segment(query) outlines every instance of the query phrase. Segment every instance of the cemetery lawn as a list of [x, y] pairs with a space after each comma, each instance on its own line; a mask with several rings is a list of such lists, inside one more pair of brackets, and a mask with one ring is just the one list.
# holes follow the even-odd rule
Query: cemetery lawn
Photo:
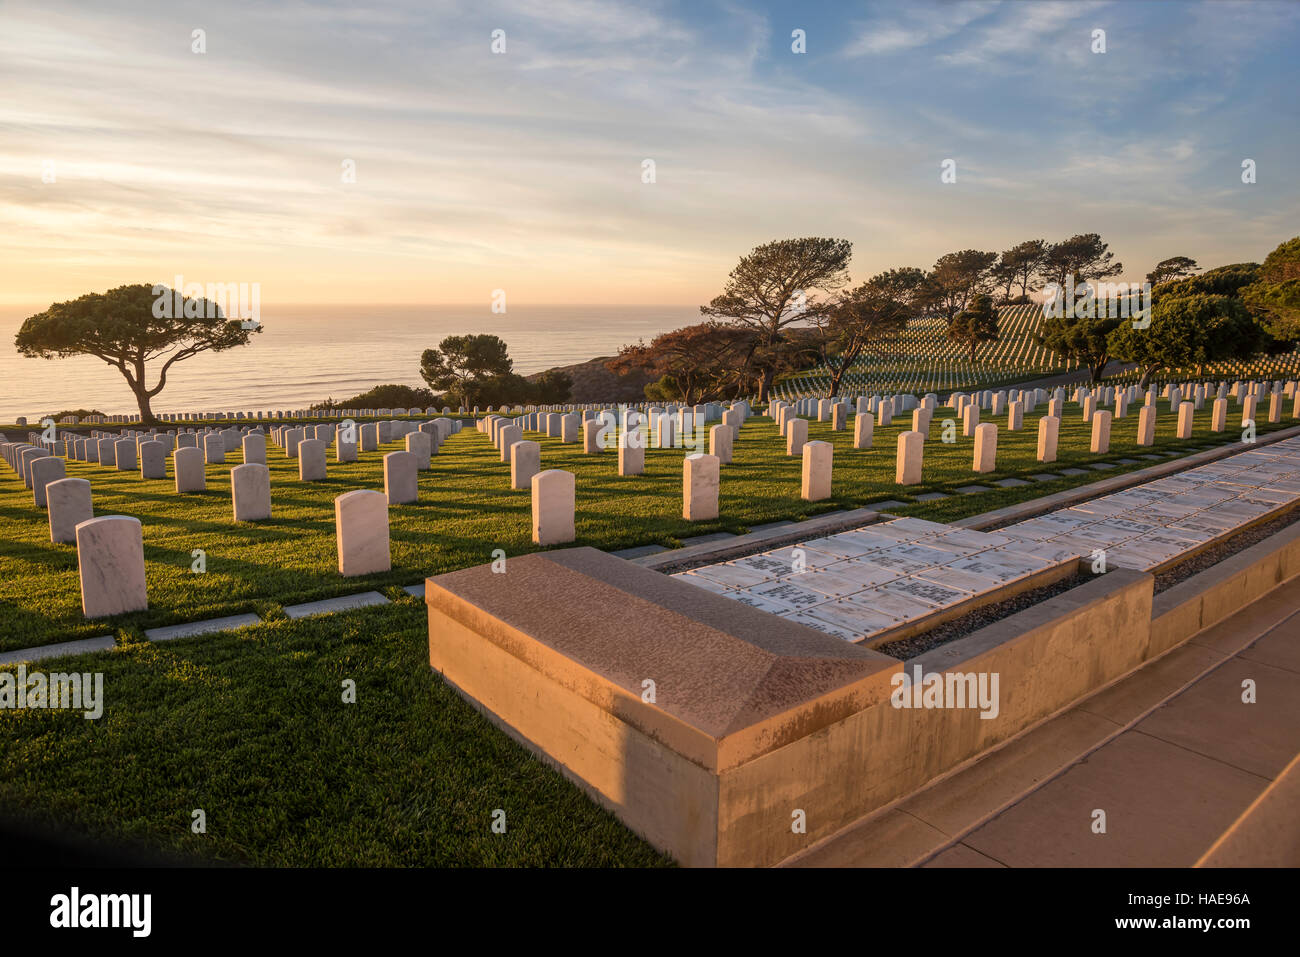
[[[231, 519], [228, 471], [241, 457], [208, 468], [208, 492], [177, 497], [170, 481], [149, 481], [84, 463], [69, 463], [69, 474], [93, 482], [96, 514], [132, 514], [143, 522], [151, 610], [89, 625], [80, 619], [75, 548], [50, 544], [45, 517], [10, 471], [0, 468], [0, 510], [7, 532], [0, 544], [0, 648], [114, 633], [116, 650], [45, 662], [42, 671], [104, 673], [104, 713], [92, 722], [79, 711], [0, 709], [0, 803], [9, 821], [186, 860], [272, 866], [655, 866], [672, 864], [548, 765], [541, 763], [454, 692], [428, 665], [426, 609], [400, 588], [432, 574], [489, 561], [496, 547], [513, 556], [531, 550], [528, 492], [515, 492], [487, 437], [470, 428], [451, 438], [420, 480], [422, 502], [391, 509], [394, 571], [346, 581], [336, 573], [332, 499], [355, 487], [382, 488], [381, 455], [369, 452], [358, 464], [331, 465], [328, 481], [302, 485], [293, 460], [270, 448], [274, 520], [237, 526]], [[978, 477], [970, 471], [973, 440], [939, 441], [946, 410], [937, 413], [926, 450], [926, 485], [901, 489], [893, 484], [896, 435], [910, 427], [910, 416], [877, 432], [874, 450], [854, 451], [851, 432], [833, 433], [827, 423], [810, 422], [810, 437], [836, 443], [834, 498], [814, 505], [799, 500], [800, 460], [787, 458], [771, 421], [757, 417], [743, 429], [734, 464], [723, 468], [720, 522], [693, 524], [680, 520], [682, 450], [647, 450], [647, 475], [620, 480], [613, 451], [591, 456], [543, 437], [543, 465], [577, 473], [578, 543], [613, 548], [656, 542], [673, 546], [683, 537], [894, 500], [913, 502], [916, 494], [1130, 457], [1138, 461], [1111, 470], [895, 508], [943, 521], [1150, 465], [1134, 445], [1137, 414], [1115, 424], [1108, 456], [1087, 453], [1089, 433], [1076, 406], [1067, 406], [1056, 464], [1036, 463], [1037, 413], [1019, 433], [999, 432], [999, 471]], [[143, 640], [145, 627], [246, 612], [260, 612], [268, 620], [236, 631], [158, 643]], [[393, 604], [289, 621], [283, 604], [378, 588]], [[1212, 436], [1206, 409], [1190, 442], [1178, 442], [1162, 402], [1155, 450], [1176, 451], [1240, 439], [1239, 429]], [[195, 548], [206, 551], [207, 572], [190, 572]], [[205, 812], [206, 833], [190, 830], [195, 809]], [[496, 811], [505, 811], [506, 833], [491, 829]], [[355, 704], [342, 700], [348, 680], [355, 682]]]
[[[251, 612], [275, 620], [287, 605], [378, 588], [393, 599], [428, 576], [489, 562], [497, 548], [510, 557], [532, 551], [529, 492], [509, 490], [509, 474], [487, 436], [469, 426], [445, 442], [430, 471], [420, 473], [420, 502], [390, 508], [393, 571], [347, 580], [337, 574], [333, 498], [356, 488], [382, 489], [382, 453], [403, 447], [394, 441], [350, 464], [329, 463], [329, 478], [312, 484], [298, 481], [297, 461], [269, 446], [273, 518], [263, 523], [234, 523], [231, 510], [229, 469], [241, 462], [241, 452], [227, 453], [227, 464], [207, 466], [207, 492], [177, 496], [172, 478], [153, 480], [83, 462], [68, 462], [68, 475], [91, 481], [96, 515], [133, 515], [143, 522], [149, 610], [91, 623], [82, 618], [75, 546], [50, 543], [46, 516], [11, 470], [0, 467], [0, 651], [111, 634], [123, 641], [140, 640], [145, 628]], [[801, 459], [787, 457], [773, 422], [761, 416], [749, 420], [736, 443], [734, 463], [722, 469], [719, 521], [690, 523], [681, 518], [683, 449], [647, 449], [645, 475], [620, 479], [614, 450], [584, 456], [580, 446], [529, 433], [542, 447], [542, 467], [567, 469], [577, 474], [577, 544], [613, 549], [653, 543], [673, 547], [686, 537], [721, 531], [742, 532], [759, 525], [892, 500], [904, 502], [908, 513], [941, 520], [973, 514], [1153, 464], [1139, 456], [1154, 450], [1136, 447], [1137, 411], [1113, 424], [1111, 452], [1093, 456], [1079, 407], [1067, 403], [1060, 433], [1058, 461], [1047, 466], [1036, 461], [1037, 421], [1046, 410], [1044, 403], [1016, 433], [1006, 431], [1006, 416], [984, 419], [999, 424], [997, 472], [972, 473], [973, 439], [959, 436], [953, 445], [939, 441], [949, 409], [937, 410], [925, 450], [924, 485], [903, 488], [894, 484], [896, 436], [911, 427], [909, 414], [876, 431], [873, 450], [853, 450], [851, 429], [833, 433], [828, 422], [810, 422], [809, 439], [835, 443], [833, 497], [815, 504], [800, 500]], [[1228, 432], [1211, 434], [1209, 405], [1197, 415], [1193, 439], [1183, 443], [1173, 437], [1177, 423], [1162, 400], [1154, 451], [1177, 451], [1240, 440], [1239, 409], [1230, 401]], [[993, 482], [1128, 457], [1137, 461], [1105, 471], [1002, 489]], [[993, 490], [917, 504], [914, 496], [979, 484]], [[206, 572], [191, 571], [201, 550]]]
[[[49, 661], [45, 670], [103, 672], [103, 717], [88, 721], [80, 711], [0, 709], [0, 803], [7, 821], [111, 846], [142, 857], [273, 866], [655, 866], [672, 864], [552, 768], [538, 761], [456, 694], [428, 667], [426, 615], [422, 604], [410, 597], [383, 609], [362, 609], [318, 619], [283, 620], [206, 638], [162, 643], [132, 642], [105, 653]], [[356, 682], [356, 703], [342, 703], [344, 680]], [[206, 833], [192, 834], [192, 812], [205, 813]], [[504, 810], [506, 833], [493, 833], [493, 813]]]

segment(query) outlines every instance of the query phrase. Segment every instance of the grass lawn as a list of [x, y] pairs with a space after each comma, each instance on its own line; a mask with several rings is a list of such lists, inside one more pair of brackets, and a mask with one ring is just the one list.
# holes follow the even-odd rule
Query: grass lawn
[[[284, 605], [377, 588], [392, 596], [429, 575], [487, 562], [498, 547], [509, 556], [532, 552], [529, 492], [508, 489], [508, 471], [484, 434], [468, 427], [445, 443], [431, 470], [420, 474], [420, 502], [390, 508], [393, 571], [347, 580], [337, 574], [333, 505], [335, 496], [356, 488], [382, 488], [382, 453], [403, 447], [395, 441], [351, 464], [330, 463], [328, 480], [304, 484], [297, 479], [297, 461], [269, 447], [274, 518], [257, 524], [232, 521], [229, 469], [242, 460], [239, 452], [228, 454], [226, 466], [207, 466], [207, 492], [177, 496], [172, 479], [144, 481], [137, 472], [118, 472], [95, 464], [68, 462], [68, 475], [91, 480], [96, 515], [131, 514], [143, 522], [149, 610], [90, 623], [81, 617], [75, 546], [51, 544], [45, 511], [37, 509], [15, 473], [0, 467], [0, 516], [7, 533], [0, 545], [0, 651], [105, 634], [139, 638], [144, 628], [248, 612], [275, 618]], [[609, 549], [652, 543], [673, 546], [687, 536], [719, 531], [741, 532], [755, 525], [894, 499], [910, 503], [915, 495], [1122, 458], [1152, 451], [1136, 447], [1137, 412], [1113, 425], [1110, 454], [1089, 454], [1090, 431], [1076, 406], [1067, 405], [1061, 429], [1059, 460], [1048, 467], [1036, 461], [1037, 414], [1026, 417], [1025, 428], [1012, 434], [999, 416], [998, 472], [981, 475], [972, 473], [973, 439], [938, 440], [951, 410], [938, 409], [925, 450], [925, 485], [902, 488], [894, 484], [896, 435], [910, 428], [910, 414], [877, 431], [872, 450], [853, 450], [851, 431], [833, 432], [829, 423], [810, 422], [810, 438], [835, 443], [833, 498], [813, 504], [799, 499], [801, 460], [788, 457], [772, 421], [752, 418], [736, 444], [735, 462], [723, 468], [719, 521], [690, 523], [681, 518], [681, 449], [647, 450], [645, 475], [620, 479], [613, 450], [585, 456], [579, 446], [529, 434], [542, 445], [542, 467], [571, 470], [577, 477], [577, 543]], [[976, 513], [1151, 464], [1143, 460], [1108, 471], [914, 505], [908, 512], [941, 520]], [[1162, 401], [1155, 450], [1240, 440], [1239, 429], [1212, 435], [1208, 407], [1197, 416], [1194, 438], [1186, 443], [1174, 439], [1175, 420]], [[191, 572], [195, 549], [205, 552], [206, 573]]]
[[[534, 758], [454, 693], [427, 665], [427, 627], [423, 606], [398, 588], [433, 573], [487, 561], [498, 546], [511, 555], [531, 550], [528, 493], [507, 490], [507, 474], [485, 436], [470, 428], [449, 440], [421, 481], [421, 503], [392, 509], [393, 573], [345, 581], [335, 571], [332, 498], [355, 487], [381, 487], [379, 455], [332, 469], [328, 482], [299, 484], [295, 462], [271, 450], [275, 520], [240, 526], [231, 521], [227, 466], [208, 468], [209, 492], [177, 497], [171, 484], [75, 462], [69, 472], [93, 481], [97, 514], [132, 513], [144, 522], [151, 610], [105, 623], [80, 622], [74, 548], [49, 544], [44, 516], [8, 470], [0, 470], [0, 509], [10, 533], [0, 545], [0, 647], [14, 647], [113, 631], [120, 639], [115, 651], [49, 662], [44, 671], [103, 671], [106, 711], [94, 722], [73, 711], [0, 711], [0, 804], [8, 815], [62, 831], [220, 861], [268, 865], [484, 865], [652, 866], [670, 863], [555, 771]], [[646, 476], [618, 479], [613, 452], [589, 457], [552, 439], [542, 439], [544, 465], [578, 473], [578, 542], [605, 547], [677, 542], [681, 537], [916, 495], [1148, 452], [1133, 447], [1137, 415], [1116, 424], [1109, 456], [1092, 456], [1078, 408], [1067, 407], [1058, 462], [1046, 467], [1035, 461], [1037, 415], [1018, 433], [1000, 432], [1000, 472], [977, 477], [971, 473], [972, 439], [939, 442], [945, 412], [936, 415], [926, 453], [927, 485], [903, 491], [893, 484], [895, 435], [910, 427], [910, 416], [878, 431], [874, 450], [852, 451], [850, 434], [811, 422], [810, 437], [836, 443], [834, 499], [812, 505], [798, 499], [800, 462], [786, 457], [770, 420], [751, 419], [722, 478], [722, 521], [695, 525], [680, 520], [680, 450], [648, 450]], [[1153, 463], [1143, 460], [1113, 470], [914, 505], [906, 509], [935, 519], [955, 518]], [[239, 631], [156, 644], [141, 640], [143, 626], [249, 611], [264, 612], [271, 620]], [[279, 605], [369, 588], [383, 588], [395, 603], [316, 619], [287, 620]], [[1190, 443], [1176, 442], [1172, 416], [1160, 416], [1156, 449], [1239, 440], [1239, 430], [1212, 437], [1206, 410]], [[207, 573], [189, 572], [194, 548], [207, 551]], [[206, 834], [189, 830], [195, 808], [206, 812]], [[342, 703], [344, 680], [356, 681], [357, 703]], [[506, 811], [506, 833], [491, 830], [496, 810]]]
[[[47, 670], [104, 672], [104, 716], [89, 721], [78, 711], [0, 709], [0, 804], [6, 816], [69, 833], [215, 861], [281, 866], [651, 866], [671, 863], [549, 766], [542, 764], [458, 696], [428, 667], [426, 618], [423, 605], [409, 598], [397, 605], [312, 619], [284, 620], [220, 635], [161, 644], [134, 642], [107, 653], [51, 661]], [[205, 811], [206, 834], [191, 833], [192, 811]], [[344, 679], [356, 682], [356, 704], [342, 703]], [[493, 812], [505, 811], [505, 834], [492, 832]]]

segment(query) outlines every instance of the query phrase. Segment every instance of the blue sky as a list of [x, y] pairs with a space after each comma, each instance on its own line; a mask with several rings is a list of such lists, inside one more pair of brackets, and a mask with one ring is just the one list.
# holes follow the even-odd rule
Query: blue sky
[[[717, 293], [736, 259], [759, 242], [796, 235], [837, 235], [855, 242], [854, 279], [897, 265], [929, 266], [942, 252], [971, 247], [999, 250], [1021, 240], [1099, 231], [1135, 280], [1168, 255], [1190, 255], [1206, 266], [1261, 257], [1299, 230], [1297, 66], [1300, 3], [992, 2], [865, 4], [614, 3], [601, 0], [346, 3], [5, 1], [0, 14], [0, 304], [41, 303], [136, 280], [260, 281], [265, 302], [484, 302], [500, 287], [516, 302], [700, 303]], [[1242, 159], [1256, 160], [1258, 183], [1241, 183]], [[957, 183], [940, 183], [942, 160], [956, 160]], [[1107, 53], [1091, 53], [1092, 30], [1106, 30]], [[206, 30], [207, 53], [191, 52], [192, 30]], [[807, 53], [791, 52], [793, 29], [806, 31]], [[356, 183], [341, 183], [342, 160], [356, 161]], [[490, 52], [494, 29], [506, 31], [506, 54]], [[641, 182], [643, 159], [656, 161], [656, 183]]]

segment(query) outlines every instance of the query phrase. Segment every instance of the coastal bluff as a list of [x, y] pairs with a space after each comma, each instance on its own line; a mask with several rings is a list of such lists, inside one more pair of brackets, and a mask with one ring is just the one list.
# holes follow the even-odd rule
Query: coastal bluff
[[546, 372], [560, 372], [570, 377], [573, 384], [569, 401], [573, 403], [610, 402], [640, 402], [645, 400], [644, 387], [653, 380], [652, 376], [639, 370], [620, 376], [609, 371], [605, 365], [613, 356], [604, 356], [577, 364], [562, 366], [525, 376], [528, 381], [534, 382]]

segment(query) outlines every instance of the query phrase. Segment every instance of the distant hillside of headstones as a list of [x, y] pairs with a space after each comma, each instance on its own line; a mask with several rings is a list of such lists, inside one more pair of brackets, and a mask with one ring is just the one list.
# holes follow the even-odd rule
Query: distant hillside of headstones
[[[909, 392], [948, 391], [976, 385], [1051, 374], [1067, 369], [1061, 357], [1037, 345], [1033, 339], [1043, 320], [1041, 304], [1018, 304], [998, 308], [1000, 340], [980, 346], [974, 363], [970, 362], [966, 347], [947, 338], [947, 323], [941, 318], [913, 318], [901, 332], [877, 343], [847, 373], [841, 387], [843, 391], [872, 392]], [[782, 380], [774, 391], [778, 397], [789, 399], [807, 395], [824, 395], [831, 376], [823, 367], [793, 374]]]

